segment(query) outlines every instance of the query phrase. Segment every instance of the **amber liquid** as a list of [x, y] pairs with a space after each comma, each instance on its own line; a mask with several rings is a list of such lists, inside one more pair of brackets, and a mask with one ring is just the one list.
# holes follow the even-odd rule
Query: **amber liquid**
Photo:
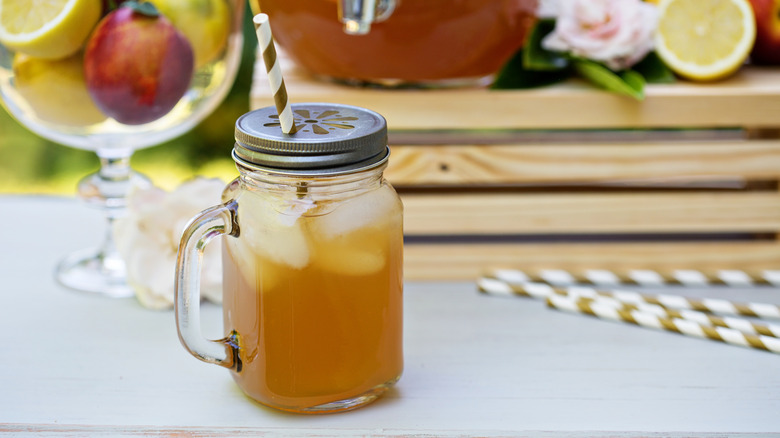
[[308, 256], [304, 266], [292, 266], [272, 255], [266, 256], [241, 249], [241, 241], [223, 245], [224, 311], [226, 329], [237, 333], [239, 348], [234, 378], [245, 393], [259, 402], [280, 409], [297, 412], [317, 411], [317, 407], [340, 401], [353, 401], [326, 407], [327, 411], [345, 410], [362, 404], [360, 397], [373, 398], [393, 384], [402, 373], [402, 233], [400, 213], [336, 236], [318, 232], [319, 217], [301, 217], [296, 224], [306, 240]]
[[250, 4], [255, 12], [260, 11], [268, 14], [273, 26], [274, 38], [296, 62], [316, 74], [339, 79], [372, 81], [398, 80], [410, 83], [433, 83], [440, 81], [485, 77], [494, 73], [522, 46], [527, 32], [535, 21], [534, 12], [537, 0], [400, 0], [395, 10], [386, 21], [374, 23], [369, 34], [356, 36], [344, 33], [338, 15], [337, 0], [252, 0]]

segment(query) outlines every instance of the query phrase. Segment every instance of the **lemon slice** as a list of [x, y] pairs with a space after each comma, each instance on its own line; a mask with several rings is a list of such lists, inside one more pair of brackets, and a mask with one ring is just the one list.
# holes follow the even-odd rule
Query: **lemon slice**
[[661, 0], [659, 4], [659, 20], [656, 38], [656, 51], [663, 61], [677, 74], [695, 80], [713, 80], [722, 78], [734, 72], [744, 63], [754, 43], [756, 31], [753, 12], [749, 0]]
[[0, 42], [8, 48], [32, 56], [50, 59], [64, 58], [75, 53], [81, 47], [99, 19], [102, 9], [101, 0], [0, 0]]

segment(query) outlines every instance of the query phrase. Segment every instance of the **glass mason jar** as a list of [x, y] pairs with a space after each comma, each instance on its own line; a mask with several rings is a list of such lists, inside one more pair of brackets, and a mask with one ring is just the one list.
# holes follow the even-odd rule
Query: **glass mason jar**
[[[248, 396], [265, 405], [292, 412], [321, 413], [353, 409], [376, 399], [399, 379], [402, 371], [402, 202], [383, 176], [389, 153], [385, 120], [381, 115], [361, 108], [332, 104], [293, 104], [297, 132], [283, 135], [273, 106], [245, 114], [236, 122], [236, 143], [232, 154], [240, 174], [224, 191], [223, 204], [204, 211], [191, 221], [182, 238], [177, 269], [176, 306], [177, 326], [182, 343], [196, 358], [229, 367], [237, 384]], [[215, 237], [223, 236], [223, 315], [226, 338], [214, 341], [202, 339], [199, 326], [199, 262], [204, 246]]]

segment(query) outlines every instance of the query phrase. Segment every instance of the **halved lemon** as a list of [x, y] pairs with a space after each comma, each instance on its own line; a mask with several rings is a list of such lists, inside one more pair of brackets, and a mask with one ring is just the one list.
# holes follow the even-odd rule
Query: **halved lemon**
[[0, 42], [9, 49], [40, 58], [54, 59], [65, 58], [77, 52], [91, 32], [100, 17], [102, 9], [101, 0], [0, 0]]
[[753, 10], [748, 0], [661, 0], [658, 6], [659, 12], [658, 30], [656, 36], [656, 51], [669, 68], [681, 76], [696, 80], [713, 80], [722, 78], [734, 72], [744, 63], [754, 43], [756, 32]]
[[53, 60], [32, 57], [19, 53], [14, 57], [13, 66], [15, 81], [19, 94], [23, 96], [37, 117], [48, 123], [74, 127], [83, 127], [102, 122], [108, 118], [94, 104], [88, 92], [84, 77], [82, 53], [78, 52], [68, 58]]

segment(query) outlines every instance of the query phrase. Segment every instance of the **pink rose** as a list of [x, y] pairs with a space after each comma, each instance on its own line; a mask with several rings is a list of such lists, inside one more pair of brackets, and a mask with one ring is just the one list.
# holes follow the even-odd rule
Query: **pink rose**
[[654, 35], [657, 24], [657, 11], [654, 5], [638, 0], [560, 0], [557, 5], [556, 28], [542, 42], [543, 48], [553, 51], [567, 52], [580, 57], [603, 63], [613, 70], [620, 70], [628, 68], [644, 58], [654, 48]]

